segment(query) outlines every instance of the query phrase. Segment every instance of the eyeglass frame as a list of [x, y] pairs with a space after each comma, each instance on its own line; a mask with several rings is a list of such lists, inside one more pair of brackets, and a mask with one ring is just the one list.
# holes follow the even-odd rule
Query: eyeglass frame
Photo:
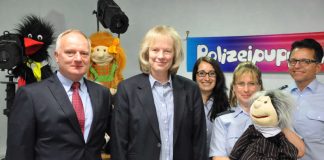
[[246, 86], [249, 88], [254, 87], [258, 87], [256, 86], [261, 85], [257, 82], [247, 82], [249, 83], [242, 82], [238, 82], [240, 83], [236, 83], [234, 84], [238, 86], [236, 87], [243, 88]]
[[302, 66], [307, 66], [313, 63], [317, 64], [318, 63], [317, 60], [313, 59], [297, 59], [294, 58], [286, 60], [288, 61], [288, 66], [294, 66], [298, 63]]
[[[209, 78], [216, 78], [217, 74], [216, 71], [204, 72], [206, 71], [200, 70], [202, 71], [197, 71], [196, 76], [197, 74], [197, 76], [202, 78], [207, 76], [207, 74]], [[214, 75], [210, 75], [213, 74], [214, 73]]]

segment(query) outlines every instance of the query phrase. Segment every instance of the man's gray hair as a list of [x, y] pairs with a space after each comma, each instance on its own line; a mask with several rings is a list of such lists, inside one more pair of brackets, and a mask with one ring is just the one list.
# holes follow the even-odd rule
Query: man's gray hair
[[77, 29], [69, 29], [67, 30], [66, 30], [60, 34], [59, 35], [57, 38], [56, 43], [55, 51], [58, 51], [60, 49], [61, 45], [61, 39], [66, 35], [70, 33], [71, 33], [75, 32], [80, 34], [81, 35], [86, 39], [88, 43], [89, 51], [91, 51], [91, 43], [88, 37], [81, 31]]

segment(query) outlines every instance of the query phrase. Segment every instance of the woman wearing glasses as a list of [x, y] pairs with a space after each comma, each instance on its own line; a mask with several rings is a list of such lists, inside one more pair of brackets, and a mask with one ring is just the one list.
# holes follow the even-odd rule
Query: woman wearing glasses
[[225, 78], [223, 73], [217, 61], [211, 58], [206, 56], [207, 57], [200, 57], [196, 62], [194, 66], [192, 75], [192, 79], [197, 82], [201, 92], [203, 100], [206, 119], [207, 131], [207, 148], [209, 152], [209, 147], [212, 129], [212, 123], [218, 114], [229, 109], [229, 105], [228, 98], [226, 91], [227, 90], [225, 82]]
[[[238, 139], [248, 127], [251, 123], [249, 115], [250, 106], [249, 105], [249, 99], [254, 93], [258, 91], [263, 90], [263, 85], [262, 80], [261, 73], [257, 66], [250, 62], [243, 62], [238, 65], [234, 71], [233, 75], [233, 79], [230, 88], [230, 105], [233, 111], [223, 115], [216, 118], [213, 124], [213, 129], [211, 139], [209, 156], [214, 158], [212, 160], [229, 160], [228, 156], [229, 156], [232, 149], [234, 145]], [[301, 139], [297, 137], [295, 133], [288, 129], [284, 129], [283, 132], [289, 141], [297, 147], [299, 156], [302, 155], [304, 145]]]

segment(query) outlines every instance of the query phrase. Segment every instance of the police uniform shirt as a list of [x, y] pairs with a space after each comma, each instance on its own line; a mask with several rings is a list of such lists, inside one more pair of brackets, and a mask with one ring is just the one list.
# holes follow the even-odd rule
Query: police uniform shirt
[[315, 79], [302, 91], [297, 88], [296, 84], [291, 85], [285, 90], [291, 93], [295, 100], [296, 106], [296, 110], [294, 115], [294, 119], [293, 126], [297, 134], [301, 136], [304, 141], [306, 148], [305, 154], [301, 160], [318, 160], [323, 159], [324, 143], [324, 84]]
[[218, 156], [229, 156], [230, 153], [234, 145], [240, 136], [241, 136], [251, 123], [250, 116], [249, 118], [249, 113], [246, 113], [240, 106], [236, 106], [238, 107], [233, 108], [231, 109], [235, 111], [234, 112], [222, 115], [216, 118], [214, 122], [213, 123], [213, 127], [210, 145], [210, 148], [209, 157]]

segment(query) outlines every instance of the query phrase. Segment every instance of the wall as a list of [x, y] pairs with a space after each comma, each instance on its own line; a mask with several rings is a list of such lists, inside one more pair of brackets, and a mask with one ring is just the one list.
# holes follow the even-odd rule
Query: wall
[[[124, 72], [126, 78], [139, 73], [137, 57], [140, 41], [148, 29], [158, 24], [167, 24], [175, 27], [185, 40], [186, 31], [190, 31], [189, 36], [195, 37], [212, 36], [222, 36], [255, 35], [307, 32], [323, 31], [324, 21], [324, 1], [320, 0], [311, 0], [307, 1], [301, 0], [270, 0], [272, 1], [261, 0], [171, 0], [155, 1], [151, 0], [115, 0], [130, 19], [130, 25], [127, 32], [121, 35], [121, 42], [124, 48], [128, 58], [127, 66]], [[12, 31], [24, 15], [32, 13], [46, 18], [54, 24], [56, 31], [56, 35], [66, 29], [71, 28], [77, 28], [83, 31], [88, 35], [96, 31], [96, 20], [92, 12], [96, 7], [98, 1], [92, 0], [54, 0], [0, 0], [0, 32], [7, 30]], [[282, 74], [263, 74], [265, 88], [272, 89], [291, 82], [290, 76], [286, 73]], [[0, 113], [0, 157], [5, 153], [5, 149], [7, 121], [7, 117]], [[5, 85], [0, 83], [0, 107], [1, 113], [5, 106]], [[179, 70], [179, 74], [191, 78], [191, 74], [185, 71], [185, 61]], [[0, 81], [6, 80], [5, 76], [7, 72], [0, 72]], [[226, 72], [227, 84], [230, 83], [232, 74]], [[320, 81], [324, 81], [324, 74], [318, 76]], [[54, 49], [49, 49], [51, 54]], [[184, 39], [184, 49], [186, 44]]]

